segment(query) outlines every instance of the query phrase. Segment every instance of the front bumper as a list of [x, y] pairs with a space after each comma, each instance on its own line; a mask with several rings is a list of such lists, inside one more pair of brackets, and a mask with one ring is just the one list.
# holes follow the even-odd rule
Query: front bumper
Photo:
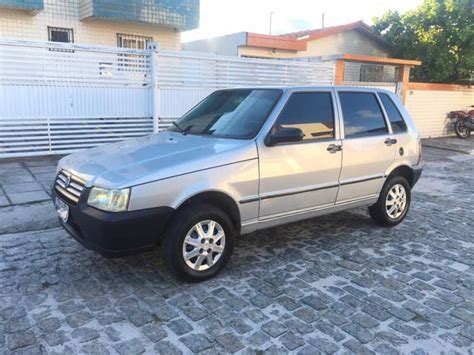
[[422, 173], [422, 167], [418, 166], [414, 166], [416, 167], [412, 167], [413, 171], [413, 178], [412, 187], [416, 184], [420, 177]]
[[[172, 207], [159, 207], [145, 210], [121, 212], [117, 213], [101, 211], [87, 205], [86, 201], [87, 199], [88, 191], [86, 191], [77, 205], [73, 205], [61, 199], [69, 206], [69, 216], [67, 222], [60, 221], [63, 227], [80, 243], [88, 249], [95, 251], [108, 258], [135, 254], [152, 249], [156, 245], [165, 229], [166, 225], [174, 211]], [[53, 199], [60, 198], [53, 189]]]

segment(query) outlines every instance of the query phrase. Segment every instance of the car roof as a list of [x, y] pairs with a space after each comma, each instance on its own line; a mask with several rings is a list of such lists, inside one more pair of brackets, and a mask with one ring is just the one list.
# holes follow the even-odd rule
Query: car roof
[[335, 89], [340, 91], [374, 92], [374, 91], [387, 93], [388, 94], [394, 94], [394, 92], [390, 90], [384, 89], [377, 87], [371, 87], [349, 86], [311, 86], [273, 86], [251, 87], [239, 87], [223, 89], [221, 90], [238, 89], [279, 89], [285, 92], [301, 91], [322, 90]]

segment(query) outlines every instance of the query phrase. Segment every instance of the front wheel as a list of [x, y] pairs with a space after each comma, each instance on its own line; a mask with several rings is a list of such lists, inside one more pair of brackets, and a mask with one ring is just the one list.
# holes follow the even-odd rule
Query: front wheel
[[454, 128], [456, 135], [461, 138], [466, 138], [470, 136], [471, 130], [467, 127], [466, 126], [464, 121], [462, 120], [457, 120], [455, 123]]
[[234, 229], [231, 221], [225, 213], [212, 205], [204, 204], [196, 204], [184, 208], [175, 215], [167, 231], [162, 246], [163, 260], [168, 267], [178, 278], [192, 282], [199, 282], [214, 277], [224, 268], [230, 258], [234, 243]]
[[389, 178], [384, 185], [380, 194], [377, 202], [373, 205], [369, 207], [369, 212], [374, 222], [379, 225], [386, 227], [392, 227], [403, 221], [408, 211], [411, 200], [411, 189], [407, 180], [401, 176], [396, 176]]

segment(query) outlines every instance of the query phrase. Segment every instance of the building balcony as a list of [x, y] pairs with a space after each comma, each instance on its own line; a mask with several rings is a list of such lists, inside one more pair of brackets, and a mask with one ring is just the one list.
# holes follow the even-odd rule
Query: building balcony
[[0, 0], [0, 8], [6, 8], [18, 10], [30, 11], [34, 12], [36, 11], [43, 10], [44, 8], [44, 1], [42, 0]]
[[137, 22], [151, 24], [166, 27], [175, 28], [181, 31], [194, 29], [198, 27], [199, 23], [199, 0], [80, 0], [80, 16], [81, 20], [94, 19]]

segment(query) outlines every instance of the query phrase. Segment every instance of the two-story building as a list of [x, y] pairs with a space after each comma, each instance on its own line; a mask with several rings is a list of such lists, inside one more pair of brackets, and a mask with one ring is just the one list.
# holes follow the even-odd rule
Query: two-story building
[[161, 48], [171, 50], [181, 50], [181, 32], [199, 27], [199, 0], [60, 0], [0, 0], [0, 38], [47, 41], [124, 47], [129, 48], [142, 49], [146, 47], [147, 42], [154, 41], [159, 42]]

